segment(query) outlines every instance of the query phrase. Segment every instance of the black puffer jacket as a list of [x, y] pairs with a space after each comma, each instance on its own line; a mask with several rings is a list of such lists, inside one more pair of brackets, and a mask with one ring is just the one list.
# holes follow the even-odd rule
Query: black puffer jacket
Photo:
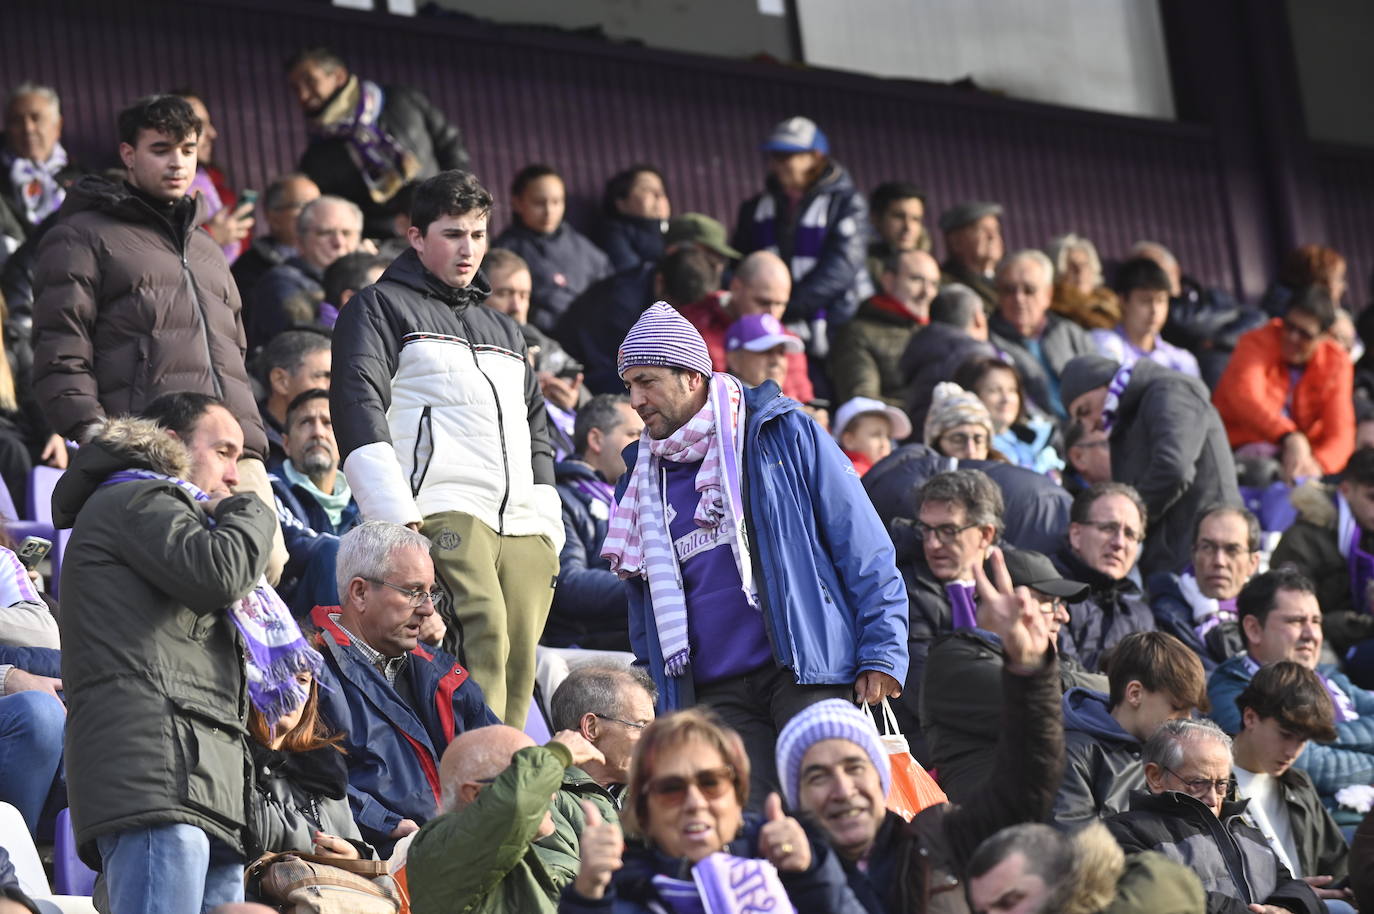
[[1050, 558], [1066, 579], [1087, 583], [1090, 588], [1088, 598], [1072, 607], [1069, 622], [1061, 629], [1059, 642], [1062, 653], [1075, 657], [1089, 670], [1098, 671], [1104, 655], [1123, 638], [1134, 632], [1156, 630], [1154, 617], [1138, 586], [1129, 578], [1113, 579], [1088, 565], [1066, 544]]
[[599, 245], [609, 259], [613, 272], [635, 268], [645, 263], [657, 263], [664, 253], [664, 234], [667, 224], [666, 220], [653, 219], [618, 214], [607, 219], [599, 237]]
[[1063, 702], [1065, 726], [1066, 762], [1065, 774], [1054, 805], [1054, 821], [1062, 827], [1076, 827], [1094, 819], [1124, 811], [1128, 808], [1131, 791], [1145, 788], [1140, 743], [1111, 717], [1108, 696], [1103, 692], [1080, 688], [1066, 692]]
[[493, 246], [512, 251], [527, 261], [532, 281], [529, 320], [542, 331], [552, 334], [560, 318], [578, 296], [594, 283], [611, 275], [613, 271], [609, 260], [604, 253], [570, 224], [563, 222], [552, 233], [540, 234], [516, 221], [505, 229], [493, 242]]

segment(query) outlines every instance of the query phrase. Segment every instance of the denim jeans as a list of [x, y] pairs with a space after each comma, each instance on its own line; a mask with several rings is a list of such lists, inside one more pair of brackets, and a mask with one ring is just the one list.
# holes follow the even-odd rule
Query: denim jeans
[[220, 904], [243, 900], [243, 860], [234, 850], [195, 826], [177, 823], [107, 834], [97, 839], [112, 914], [204, 914]]
[[63, 735], [66, 713], [61, 701], [46, 692], [24, 691], [0, 698], [0, 801], [11, 803], [19, 810], [31, 833], [35, 833], [47, 798], [60, 768], [63, 750]]

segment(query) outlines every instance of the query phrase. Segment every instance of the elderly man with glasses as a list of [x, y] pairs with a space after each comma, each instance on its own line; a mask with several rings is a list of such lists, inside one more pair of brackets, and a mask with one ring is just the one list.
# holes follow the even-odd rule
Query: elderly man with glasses
[[1110, 817], [1106, 824], [1127, 854], [1156, 851], [1185, 864], [1198, 875], [1207, 897], [1207, 912], [1278, 914], [1285, 911], [1317, 914], [1325, 909], [1312, 888], [1292, 875], [1275, 854], [1262, 833], [1243, 817], [1249, 801], [1232, 801], [1232, 755], [1230, 738], [1211, 721], [1182, 720], [1167, 721], [1146, 743], [1141, 756], [1148, 790], [1132, 794], [1129, 811]]
[[385, 857], [399, 839], [415, 831], [435, 814], [441, 792], [438, 766], [446, 748], [461, 732], [501, 722], [486, 705], [482, 691], [456, 659], [434, 646], [443, 635], [437, 614], [444, 597], [436, 588], [429, 540], [404, 526], [374, 520], [355, 528], [341, 538], [336, 561], [339, 607], [315, 607], [311, 617], [320, 634], [315, 641], [326, 661], [320, 708], [331, 730], [345, 734], [340, 746], [349, 761], [349, 801], [361, 832]]

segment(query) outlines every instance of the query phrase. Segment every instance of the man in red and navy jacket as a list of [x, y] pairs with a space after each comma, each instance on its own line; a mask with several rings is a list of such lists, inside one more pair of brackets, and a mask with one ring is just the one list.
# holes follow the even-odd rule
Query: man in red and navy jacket
[[456, 735], [471, 729], [501, 722], [486, 704], [481, 688], [452, 656], [424, 642], [438, 642], [444, 633], [433, 604], [443, 596], [435, 587], [429, 540], [404, 526], [371, 521], [348, 532], [341, 540], [336, 563], [341, 606], [313, 608], [312, 620], [318, 631], [316, 643], [327, 663], [320, 692], [321, 712], [328, 728], [343, 733], [349, 772], [348, 793], [353, 815], [365, 839], [386, 857], [396, 842], [437, 814], [441, 791], [438, 768], [443, 751]]

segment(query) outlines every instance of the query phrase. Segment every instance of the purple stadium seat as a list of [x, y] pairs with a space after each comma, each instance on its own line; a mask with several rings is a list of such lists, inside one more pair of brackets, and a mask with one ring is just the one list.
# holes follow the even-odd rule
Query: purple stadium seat
[[55, 825], [54, 852], [54, 890], [61, 895], [91, 896], [97, 874], [85, 865], [78, 854], [70, 817], [70, 809], [63, 809], [57, 815]]
[[12, 538], [17, 542], [30, 535], [42, 537], [56, 542], [55, 532], [51, 523], [33, 520], [23, 520], [14, 504], [11, 494], [6, 486], [0, 484], [0, 513]]

